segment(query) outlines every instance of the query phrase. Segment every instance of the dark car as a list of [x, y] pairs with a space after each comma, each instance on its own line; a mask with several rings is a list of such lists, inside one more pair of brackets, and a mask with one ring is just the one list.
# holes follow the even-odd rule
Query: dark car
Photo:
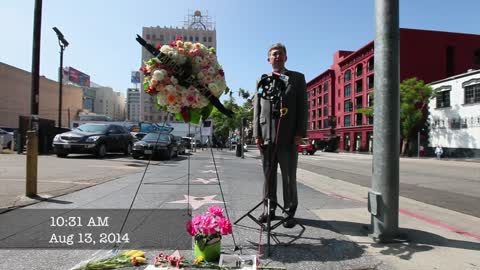
[[144, 157], [150, 156], [154, 157], [159, 156], [167, 160], [177, 156], [179, 152], [177, 144], [173, 135], [164, 133], [151, 132], [153, 133], [147, 133], [141, 140], [134, 143], [132, 153], [133, 158], [137, 159], [143, 156]]
[[133, 143], [133, 137], [127, 129], [122, 126], [114, 124], [97, 124], [87, 123], [79, 126], [71, 131], [56, 135], [53, 141], [53, 148], [58, 157], [65, 157], [69, 154], [80, 154], [87, 153], [96, 155], [98, 157], [103, 158], [107, 152], [123, 152], [126, 156], [131, 154]]

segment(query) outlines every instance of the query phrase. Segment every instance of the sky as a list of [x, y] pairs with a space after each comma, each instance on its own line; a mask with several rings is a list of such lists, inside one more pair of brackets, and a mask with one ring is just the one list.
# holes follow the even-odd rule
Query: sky
[[[143, 26], [182, 26], [186, 15], [196, 10], [206, 11], [215, 23], [217, 34], [217, 57], [224, 69], [228, 87], [236, 92], [240, 87], [253, 93], [256, 78], [272, 70], [267, 61], [267, 50], [271, 44], [280, 42], [286, 45], [288, 57], [286, 68], [305, 73], [307, 82], [329, 68], [333, 61], [333, 54], [338, 50], [356, 50], [375, 38], [374, 0], [338, 0], [334, 1], [316, 0], [179, 0], [172, 1], [148, 0], [43, 0], [42, 17], [40, 74], [58, 82], [59, 50], [58, 40], [52, 27], [59, 28], [70, 45], [64, 50], [64, 66], [70, 66], [90, 75], [91, 81], [104, 86], [110, 86], [116, 91], [125, 93], [127, 88], [134, 87], [130, 80], [131, 71], [138, 70], [141, 64], [141, 46], [135, 41], [136, 33], [141, 35]], [[479, 34], [478, 11], [480, 7], [480, 0], [441, 1], [435, 0], [401, 0], [400, 5], [400, 27]], [[34, 0], [0, 0], [0, 25], [2, 40], [0, 44], [0, 62], [31, 72], [33, 28]]]

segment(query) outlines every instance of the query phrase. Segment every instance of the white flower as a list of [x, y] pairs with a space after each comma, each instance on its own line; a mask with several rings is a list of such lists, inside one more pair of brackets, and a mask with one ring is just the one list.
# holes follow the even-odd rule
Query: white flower
[[152, 79], [154, 80], [161, 81], [163, 80], [166, 73], [166, 71], [162, 69], [163, 70], [156, 70], [153, 72]]

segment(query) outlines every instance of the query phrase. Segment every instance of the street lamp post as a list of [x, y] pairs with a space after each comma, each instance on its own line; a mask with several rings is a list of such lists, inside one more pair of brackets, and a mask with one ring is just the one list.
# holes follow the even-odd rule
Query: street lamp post
[[58, 127], [61, 128], [62, 126], [62, 103], [63, 85], [62, 80], [63, 82], [63, 53], [65, 49], [69, 44], [68, 42], [58, 28], [54, 27], [53, 28], [53, 29], [57, 35], [59, 43], [60, 49], [60, 57], [59, 78], [59, 98], [58, 119]]

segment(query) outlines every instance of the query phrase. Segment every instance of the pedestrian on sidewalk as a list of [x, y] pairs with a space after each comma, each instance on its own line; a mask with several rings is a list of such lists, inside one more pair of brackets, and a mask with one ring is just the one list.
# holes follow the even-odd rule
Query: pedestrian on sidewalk
[[275, 217], [275, 211], [277, 204], [277, 168], [280, 163], [283, 187], [284, 215], [285, 221], [282, 225], [287, 228], [293, 228], [297, 222], [293, 219], [298, 205], [296, 175], [298, 159], [298, 147], [302, 138], [306, 137], [307, 113], [306, 83], [304, 74], [286, 69], [285, 64], [287, 57], [286, 47], [281, 42], [271, 46], [268, 51], [268, 61], [271, 65], [274, 73], [285, 75], [284, 77], [287, 81], [281, 108], [288, 111], [280, 119], [269, 109], [276, 104], [270, 100], [263, 99], [258, 95], [254, 95], [253, 105], [254, 109], [253, 128], [253, 135], [256, 140], [256, 144], [261, 153], [264, 176], [264, 203], [267, 204], [267, 199], [270, 199], [270, 207], [259, 217], [259, 221], [265, 223], [269, 215], [272, 221]]
[[441, 146], [439, 145], [438, 144], [435, 150], [435, 154], [438, 160], [440, 160], [443, 153], [443, 150]]

